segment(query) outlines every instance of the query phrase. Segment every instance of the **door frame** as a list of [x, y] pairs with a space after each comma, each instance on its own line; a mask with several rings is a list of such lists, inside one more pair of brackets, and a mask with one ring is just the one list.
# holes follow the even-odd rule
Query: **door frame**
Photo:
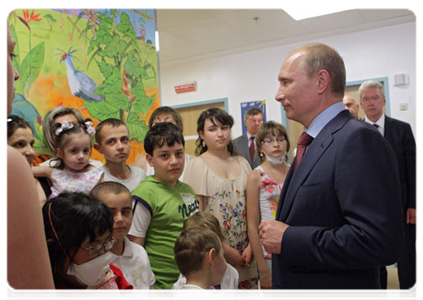
[[189, 108], [187, 107], [206, 105], [215, 103], [219, 103], [223, 102], [225, 107], [225, 111], [229, 112], [228, 111], [228, 98], [218, 98], [220, 99], [215, 99], [202, 101], [196, 102], [192, 102], [184, 104], [174, 105], [169, 106], [174, 109]]

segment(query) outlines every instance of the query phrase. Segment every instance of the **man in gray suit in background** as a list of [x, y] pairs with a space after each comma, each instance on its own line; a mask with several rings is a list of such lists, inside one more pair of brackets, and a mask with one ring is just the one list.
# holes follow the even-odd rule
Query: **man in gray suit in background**
[[236, 151], [248, 161], [252, 169], [256, 168], [260, 163], [257, 153], [255, 142], [255, 137], [263, 121], [263, 113], [260, 109], [256, 108], [250, 108], [246, 113], [244, 119], [247, 129], [247, 133], [236, 138], [233, 142]]

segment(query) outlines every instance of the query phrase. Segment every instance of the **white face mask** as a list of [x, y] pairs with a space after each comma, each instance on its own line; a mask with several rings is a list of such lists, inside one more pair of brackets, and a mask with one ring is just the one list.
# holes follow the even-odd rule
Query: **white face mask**
[[269, 162], [270, 163], [273, 165], [281, 164], [285, 163], [285, 155], [281, 155], [280, 157], [271, 157], [267, 155], [263, 152], [266, 158]]
[[104, 279], [110, 268], [110, 264], [115, 258], [111, 252], [106, 252], [106, 253], [98, 257], [80, 265], [70, 264], [67, 274], [70, 275], [75, 276], [78, 282], [81, 284], [89, 286], [96, 286], [100, 284]]

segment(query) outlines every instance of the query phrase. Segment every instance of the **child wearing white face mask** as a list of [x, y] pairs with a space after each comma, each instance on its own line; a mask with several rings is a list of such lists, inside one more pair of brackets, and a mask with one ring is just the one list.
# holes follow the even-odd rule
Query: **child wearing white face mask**
[[290, 148], [289, 140], [286, 129], [282, 124], [273, 121], [269, 121], [262, 124], [256, 136], [255, 140], [261, 164], [250, 173], [247, 180], [247, 214], [248, 234], [253, 252], [256, 259], [260, 280], [260, 289], [267, 289], [272, 288], [271, 265], [271, 254], [266, 252], [262, 246], [259, 238], [258, 231], [259, 223], [263, 221], [274, 220], [282, 187], [289, 168], [287, 161], [287, 154]]
[[114, 258], [110, 251], [116, 241], [112, 238], [113, 222], [113, 217], [107, 206], [95, 198], [81, 193], [63, 193], [45, 203], [42, 210], [47, 241], [53, 277], [56, 288], [75, 289], [133, 289], [132, 285], [128, 284], [119, 268], [111, 264]]

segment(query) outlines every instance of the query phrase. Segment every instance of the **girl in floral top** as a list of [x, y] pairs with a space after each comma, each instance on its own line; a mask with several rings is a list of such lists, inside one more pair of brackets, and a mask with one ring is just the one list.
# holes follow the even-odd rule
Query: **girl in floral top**
[[211, 108], [201, 113], [197, 123], [197, 131], [199, 135], [197, 142], [196, 157], [191, 159], [187, 166], [184, 179], [194, 190], [200, 203], [200, 210], [212, 213], [218, 219], [227, 243], [223, 244], [226, 260], [239, 271], [239, 288], [257, 288], [257, 274], [255, 263], [252, 259], [252, 253], [247, 234], [246, 207], [245, 194], [248, 174], [252, 171], [249, 164], [242, 156], [236, 155], [231, 138], [231, 128], [233, 124], [233, 118], [224, 111], [217, 108]]
[[62, 124], [58, 123], [54, 125], [56, 153], [55, 161], [59, 161], [53, 167], [45, 166], [36, 166], [32, 168], [35, 177], [48, 177], [52, 182], [52, 193], [49, 197], [50, 199], [56, 197], [63, 192], [80, 192], [88, 194], [96, 184], [102, 180], [103, 174], [103, 169], [95, 167], [89, 163], [91, 151], [91, 137], [95, 132], [91, 120], [84, 124], [77, 124], [65, 121]]
[[269, 121], [262, 124], [255, 138], [258, 153], [260, 158], [261, 164], [248, 175], [247, 188], [248, 202], [247, 206], [248, 212], [247, 217], [250, 242], [258, 267], [260, 278], [260, 285], [261, 289], [269, 289], [272, 287], [271, 266], [271, 254], [266, 252], [261, 244], [258, 233], [258, 226], [261, 221], [275, 220], [276, 211], [283, 184], [289, 168], [287, 161], [287, 152], [289, 151], [290, 145], [285, 127], [280, 123]]

